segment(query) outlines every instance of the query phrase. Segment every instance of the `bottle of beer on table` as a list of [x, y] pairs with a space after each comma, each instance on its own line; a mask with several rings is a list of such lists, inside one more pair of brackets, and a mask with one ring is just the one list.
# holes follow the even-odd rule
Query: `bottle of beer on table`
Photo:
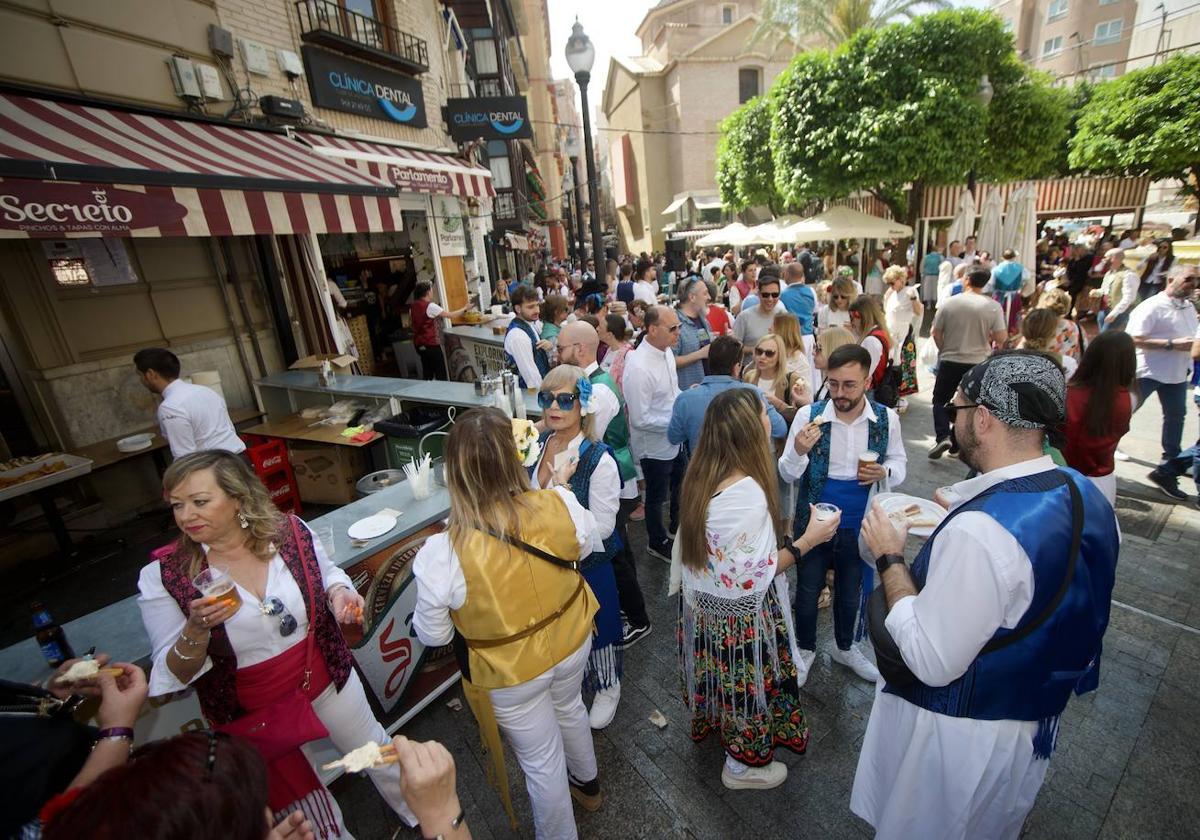
[[36, 633], [35, 639], [47, 662], [50, 666], [56, 668], [64, 662], [75, 657], [74, 652], [62, 628], [53, 618], [43, 603], [39, 601], [31, 605], [33, 623]]

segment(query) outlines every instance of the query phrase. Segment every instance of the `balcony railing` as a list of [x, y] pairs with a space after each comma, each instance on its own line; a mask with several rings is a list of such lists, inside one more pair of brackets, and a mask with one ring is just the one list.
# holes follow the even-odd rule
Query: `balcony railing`
[[429, 69], [428, 50], [426, 40], [399, 30], [373, 18], [348, 10], [333, 0], [299, 0], [295, 4], [303, 41], [393, 67], [411, 73], [422, 73]]

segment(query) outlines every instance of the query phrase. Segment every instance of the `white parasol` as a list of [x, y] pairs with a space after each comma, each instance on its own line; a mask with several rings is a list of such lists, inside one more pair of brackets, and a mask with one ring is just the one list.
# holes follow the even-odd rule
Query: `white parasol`
[[964, 189], [959, 198], [957, 211], [947, 233], [947, 243], [957, 240], [961, 242], [974, 233], [976, 212], [974, 196], [969, 189]]
[[1032, 183], [1028, 182], [1019, 187], [1012, 193], [1009, 203], [1009, 210], [1005, 221], [1002, 240], [1004, 248], [1010, 248], [1017, 252], [1017, 259], [1030, 274], [1036, 271], [1036, 189]]
[[747, 240], [749, 230], [744, 224], [736, 222], [716, 230], [696, 240], [694, 244], [695, 247], [709, 247], [719, 245], [744, 246], [750, 244]]
[[976, 236], [976, 252], [986, 252], [992, 256], [993, 262], [999, 262], [1004, 247], [1003, 240], [1003, 198], [999, 189], [993, 185], [987, 192], [978, 221], [978, 230]]
[[828, 211], [798, 222], [780, 231], [788, 242], [813, 241], [825, 241], [847, 239], [896, 239], [911, 236], [912, 228], [905, 224], [859, 212], [845, 206], [835, 206]]

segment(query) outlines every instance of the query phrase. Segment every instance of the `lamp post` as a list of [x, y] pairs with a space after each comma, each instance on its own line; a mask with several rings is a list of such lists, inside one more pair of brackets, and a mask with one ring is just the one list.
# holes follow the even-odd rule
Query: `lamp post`
[[[976, 93], [976, 99], [986, 111], [994, 97], [994, 88], [986, 72], [981, 78], [979, 86]], [[977, 191], [976, 174], [974, 167], [972, 167], [968, 174], [968, 189], [974, 197]]]
[[580, 89], [584, 136], [588, 194], [591, 211], [592, 257], [595, 262], [597, 277], [602, 269], [604, 254], [599, 214], [599, 204], [597, 196], [597, 182], [587, 94], [587, 88], [595, 58], [595, 49], [583, 30], [582, 26], [576, 19], [565, 49], [565, 57]]
[[572, 197], [576, 216], [575, 223], [577, 227], [577, 232], [572, 234], [574, 239], [578, 242], [578, 250], [581, 272], [586, 266], [586, 235], [584, 221], [582, 196], [579, 183], [575, 175], [578, 171], [578, 157], [572, 155], [569, 159], [571, 164], [572, 178]]

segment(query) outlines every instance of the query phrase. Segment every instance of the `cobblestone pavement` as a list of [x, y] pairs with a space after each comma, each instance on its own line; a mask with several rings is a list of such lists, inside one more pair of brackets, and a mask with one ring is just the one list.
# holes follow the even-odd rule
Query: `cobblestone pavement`
[[[1118, 464], [1121, 524], [1125, 533], [1099, 691], [1070, 702], [1047, 779], [1023, 835], [1031, 839], [1200, 838], [1200, 750], [1200, 573], [1197, 569], [1200, 514], [1193, 505], [1173, 505], [1144, 478], [1157, 459], [1161, 412], [1156, 399], [1138, 412], [1123, 447], [1135, 460]], [[848, 811], [849, 793], [872, 699], [870, 687], [820, 654], [802, 694], [813, 739], [805, 757], [780, 752], [790, 774], [783, 787], [767, 792], [726, 791], [719, 780], [722, 751], [714, 736], [699, 745], [690, 741], [674, 646], [674, 610], [665, 597], [667, 565], [640, 553], [639, 574], [651, 608], [655, 631], [627, 655], [621, 706], [611, 727], [594, 735], [606, 803], [596, 814], [575, 809], [581, 838], [739, 838], [766, 837], [869, 838], [871, 828]], [[476, 838], [533, 837], [531, 816], [520, 770], [510, 754], [508, 764], [520, 828], [511, 831], [496, 795], [487, 787], [470, 710], [453, 711], [445, 705], [456, 689], [417, 716], [404, 730], [410, 738], [442, 740], [456, 757], [461, 798]], [[910, 459], [906, 492], [929, 497], [936, 487], [961, 479], [966, 469], [949, 456], [933, 463], [924, 456], [932, 438], [928, 375], [921, 375], [925, 391], [915, 396], [902, 424]], [[333, 787], [351, 828], [360, 840], [391, 837], [398, 824], [366, 779], [348, 778]], [[818, 645], [831, 643], [829, 610], [821, 610]], [[1196, 413], [1190, 408], [1184, 446], [1197, 438]], [[647, 719], [656, 708], [668, 718], [668, 727], [660, 732]], [[644, 550], [644, 531], [635, 524], [633, 540]], [[1180, 484], [1191, 494], [1196, 490], [1188, 479]]]

